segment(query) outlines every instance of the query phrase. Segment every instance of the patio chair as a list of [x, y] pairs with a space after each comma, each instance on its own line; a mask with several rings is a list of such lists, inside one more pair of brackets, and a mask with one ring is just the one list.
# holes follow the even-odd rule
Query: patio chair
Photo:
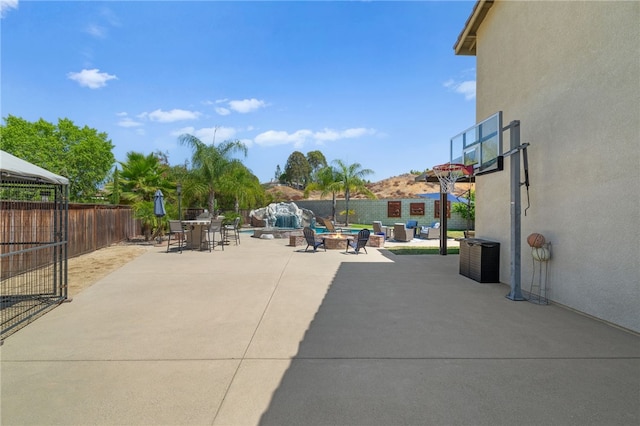
[[[171, 245], [178, 245], [180, 254], [182, 250], [186, 243], [186, 232], [183, 226], [181, 221], [177, 220], [169, 220], [169, 229], [168, 240], [167, 253], [168, 253]], [[172, 236], [174, 237], [174, 243], [171, 242]]]
[[422, 226], [420, 230], [420, 238], [429, 239], [439, 239], [440, 237], [440, 222], [435, 222], [428, 226]]
[[359, 254], [360, 249], [364, 249], [365, 253], [368, 254], [366, 249], [366, 245], [369, 239], [370, 233], [369, 229], [362, 229], [358, 234], [356, 241], [347, 241], [347, 247], [344, 253], [348, 253], [350, 246], [354, 250], [355, 254]]
[[387, 226], [383, 226], [381, 222], [382, 221], [373, 221], [373, 230], [374, 234], [378, 235], [382, 234], [385, 236], [385, 240], [390, 239], [392, 236], [393, 232], [393, 228]]
[[414, 237], [414, 230], [407, 228], [404, 223], [394, 223], [394, 240], [397, 241], [406, 242], [411, 241]]
[[309, 227], [304, 227], [303, 232], [304, 236], [307, 243], [307, 247], [305, 249], [305, 253], [309, 247], [313, 247], [313, 251], [316, 252], [318, 247], [323, 246], [324, 250], [326, 251], [325, 239], [317, 240], [315, 232]]
[[406, 228], [408, 229], [412, 229], [413, 231], [413, 235], [414, 237], [418, 235], [418, 221], [416, 220], [408, 220], [406, 224]]
[[[224, 235], [222, 221], [221, 219], [212, 219], [210, 225], [206, 229], [207, 234], [206, 237], [207, 244], [210, 252], [214, 249], [216, 245], [220, 245], [224, 252]], [[216, 233], [220, 233], [220, 240], [217, 244], [215, 237]]]
[[334, 224], [330, 219], [320, 218], [320, 220], [325, 227], [326, 227], [327, 231], [331, 233], [335, 233], [342, 232], [342, 228], [336, 228]]
[[234, 220], [233, 224], [224, 225], [224, 228], [223, 228], [225, 236], [224, 242], [228, 244], [230, 240], [226, 240], [229, 236], [229, 234], [232, 234], [235, 240], [235, 244], [238, 245], [240, 244], [240, 236], [239, 231], [240, 217], [238, 217]]

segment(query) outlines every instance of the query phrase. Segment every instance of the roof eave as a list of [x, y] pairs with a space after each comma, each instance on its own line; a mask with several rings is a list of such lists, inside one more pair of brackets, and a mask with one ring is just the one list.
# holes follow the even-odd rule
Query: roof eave
[[475, 56], [476, 52], [476, 35], [477, 31], [488, 12], [489, 9], [493, 6], [494, 0], [478, 0], [474, 6], [473, 10], [457, 40], [454, 46], [455, 55], [468, 55]]

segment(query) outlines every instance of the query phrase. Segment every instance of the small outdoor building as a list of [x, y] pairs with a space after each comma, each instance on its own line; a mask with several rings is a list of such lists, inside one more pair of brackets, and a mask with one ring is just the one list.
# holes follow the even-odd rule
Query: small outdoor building
[[67, 299], [68, 215], [68, 179], [50, 172], [5, 152], [0, 150], [0, 328], [2, 341], [11, 334]]

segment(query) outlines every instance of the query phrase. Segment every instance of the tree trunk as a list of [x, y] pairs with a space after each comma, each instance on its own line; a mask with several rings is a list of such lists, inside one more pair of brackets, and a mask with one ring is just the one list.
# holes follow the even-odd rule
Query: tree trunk
[[215, 191], [211, 190], [213, 191], [210, 191], [208, 201], [208, 208], [210, 213], [213, 214], [215, 213]]
[[345, 226], [349, 226], [349, 205], [350, 193], [348, 189], [345, 193], [345, 203], [346, 207], [345, 222]]
[[332, 197], [333, 195], [332, 202], [332, 219], [335, 224], [336, 222], [336, 193], [334, 192], [332, 192]]

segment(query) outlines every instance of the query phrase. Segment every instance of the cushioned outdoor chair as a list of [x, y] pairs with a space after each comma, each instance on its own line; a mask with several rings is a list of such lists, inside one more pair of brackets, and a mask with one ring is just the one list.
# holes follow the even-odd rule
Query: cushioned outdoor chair
[[394, 240], [397, 241], [406, 242], [411, 241], [414, 237], [414, 230], [407, 228], [404, 223], [394, 223]]
[[[183, 248], [186, 244], [186, 232], [183, 226], [181, 221], [177, 220], [169, 220], [169, 228], [168, 241], [167, 252], [169, 252], [170, 246], [174, 245], [178, 245], [179, 251], [181, 254]], [[173, 235], [174, 242], [171, 241]]]
[[406, 228], [408, 229], [412, 229], [413, 231], [413, 236], [415, 237], [418, 233], [418, 221], [416, 220], [408, 220], [406, 224]]
[[356, 254], [359, 254], [360, 249], [364, 249], [365, 253], [368, 254], [366, 249], [366, 245], [369, 239], [370, 233], [369, 229], [362, 229], [358, 234], [356, 241], [347, 241], [347, 247], [345, 253], [349, 252], [349, 248], [352, 248]]
[[309, 227], [304, 227], [303, 232], [304, 236], [307, 243], [307, 247], [305, 249], [305, 253], [309, 247], [312, 247], [315, 253], [320, 246], [322, 246], [326, 252], [325, 240], [323, 239], [320, 240], [316, 239], [316, 235], [314, 231]]
[[393, 232], [393, 228], [387, 226], [383, 226], [381, 221], [373, 221], [373, 226], [372, 224], [374, 234], [379, 235], [383, 234], [385, 236], [385, 240], [390, 239], [392, 236]]
[[439, 239], [440, 237], [440, 224], [439, 222], [435, 222], [430, 226], [422, 226], [420, 230], [420, 238], [429, 239]]

